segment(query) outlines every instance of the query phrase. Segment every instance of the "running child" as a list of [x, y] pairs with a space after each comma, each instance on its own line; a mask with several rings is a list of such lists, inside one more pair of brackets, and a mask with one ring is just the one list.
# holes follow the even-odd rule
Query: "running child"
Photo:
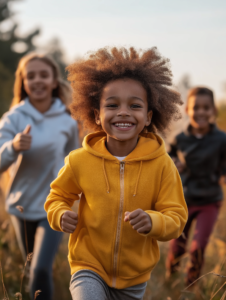
[[[51, 190], [45, 205], [50, 225], [55, 230], [70, 233], [69, 250], [69, 261], [71, 268], [71, 278], [70, 289], [73, 299], [79, 300], [130, 299], [142, 299], [151, 272], [159, 259], [159, 250], [157, 241], [166, 241], [180, 236], [187, 219], [187, 210], [180, 177], [173, 162], [166, 152], [163, 139], [154, 132], [163, 132], [173, 118], [178, 116], [177, 104], [181, 104], [180, 95], [172, 89], [171, 72], [168, 66], [168, 60], [162, 58], [155, 48], [139, 53], [135, 49], [115, 48], [110, 49], [104, 48], [91, 55], [86, 59], [79, 61], [68, 67], [69, 76], [74, 92], [72, 107], [72, 115], [81, 119], [90, 130], [97, 131], [86, 136], [83, 142], [83, 148], [71, 152], [65, 160], [65, 165], [51, 185]], [[82, 194], [78, 214], [72, 211], [71, 206]]]
[[219, 183], [221, 176], [226, 175], [226, 134], [218, 129], [212, 122], [216, 114], [213, 92], [209, 89], [204, 87], [197, 87], [190, 90], [187, 103], [186, 111], [189, 117], [190, 123], [187, 129], [176, 137], [174, 142], [171, 146], [170, 156], [174, 159], [176, 165], [181, 175], [185, 197], [188, 206], [189, 218], [184, 230], [184, 234], [177, 239], [171, 241], [167, 262], [168, 275], [177, 271], [179, 264], [179, 258], [186, 252], [186, 244], [191, 224], [195, 218], [197, 221], [190, 249], [191, 261], [191, 265], [187, 274], [186, 283], [190, 284], [199, 277], [204, 260], [204, 253], [211, 233], [217, 218], [223, 197], [222, 189]]
[[36, 290], [41, 290], [38, 300], [51, 300], [53, 291], [52, 276], [52, 267], [54, 258], [63, 233], [53, 231], [49, 225], [44, 207], [44, 203], [49, 191], [49, 185], [63, 165], [65, 156], [72, 150], [78, 148], [78, 141], [77, 122], [71, 118], [67, 111], [67, 107], [71, 99], [71, 89], [68, 83], [62, 80], [58, 67], [54, 60], [47, 56], [34, 53], [24, 56], [20, 61], [16, 73], [16, 78], [14, 86], [14, 96], [10, 111], [3, 116], [0, 123], [0, 174], [9, 168], [10, 180], [10, 186], [6, 198], [6, 210], [11, 216], [20, 249], [25, 260], [28, 253], [34, 252], [30, 268], [30, 295], [32, 300]]

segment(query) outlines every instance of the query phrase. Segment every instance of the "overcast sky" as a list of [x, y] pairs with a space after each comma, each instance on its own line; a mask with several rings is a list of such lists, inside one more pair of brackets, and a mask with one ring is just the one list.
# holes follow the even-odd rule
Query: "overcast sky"
[[13, 4], [13, 9], [17, 11], [16, 19], [20, 22], [19, 33], [24, 34], [37, 27], [41, 28], [41, 35], [37, 38], [36, 43], [43, 44], [55, 36], [59, 38], [70, 62], [78, 55], [83, 55], [89, 51], [108, 45], [113, 46], [133, 46], [144, 49], [156, 46], [164, 56], [170, 58], [175, 82], [176, 84], [183, 74], [190, 73], [193, 85], [205, 85], [213, 89], [218, 100], [226, 94], [222, 84], [226, 82], [226, 0], [220, 0], [154, 0], [56, 0], [24, 0]]

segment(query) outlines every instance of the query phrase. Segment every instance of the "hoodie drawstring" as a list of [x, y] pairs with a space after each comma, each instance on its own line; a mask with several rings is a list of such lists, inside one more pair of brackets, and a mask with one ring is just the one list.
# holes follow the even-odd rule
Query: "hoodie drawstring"
[[107, 193], [111, 192], [110, 191], [109, 183], [108, 180], [105, 168], [104, 158], [102, 158], [102, 165], [105, 179], [107, 187]]
[[138, 174], [136, 183], [135, 188], [133, 195], [135, 197], [136, 196], [138, 184], [141, 172], [142, 166], [142, 161], [140, 161], [140, 166]]

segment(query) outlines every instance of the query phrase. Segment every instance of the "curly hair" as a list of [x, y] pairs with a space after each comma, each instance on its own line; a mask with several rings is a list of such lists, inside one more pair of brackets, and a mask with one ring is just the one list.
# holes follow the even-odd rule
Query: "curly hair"
[[115, 48], [103, 48], [94, 53], [90, 54], [87, 59], [82, 59], [72, 64], [67, 67], [68, 73], [68, 79], [71, 83], [73, 91], [73, 100], [70, 106], [71, 112], [74, 118], [82, 121], [85, 128], [93, 131], [103, 129], [95, 123], [94, 109], [99, 109], [101, 94], [104, 87], [108, 82], [123, 78], [133, 79], [139, 81], [147, 91], [148, 111], [153, 110], [152, 122], [146, 129], [150, 132], [155, 132], [164, 133], [164, 131], [172, 120], [178, 120], [180, 117], [180, 112], [178, 106], [182, 104], [181, 98], [179, 93], [172, 89], [172, 73], [169, 67], [169, 59], [163, 58], [158, 52], [156, 47], [141, 52], [132, 47], [130, 49], [113, 47]]

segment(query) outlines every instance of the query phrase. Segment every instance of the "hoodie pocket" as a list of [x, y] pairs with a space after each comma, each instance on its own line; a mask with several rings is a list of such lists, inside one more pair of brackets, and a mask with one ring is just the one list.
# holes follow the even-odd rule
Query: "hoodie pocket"
[[122, 243], [119, 262], [118, 271], [118, 276], [122, 278], [134, 278], [146, 273], [150, 272], [154, 267], [160, 258], [159, 249], [157, 241], [147, 236], [147, 237], [139, 235], [137, 232], [134, 232], [134, 237], [135, 238], [131, 239], [130, 247], [128, 242]]
[[89, 264], [96, 265], [100, 265], [100, 260], [97, 253], [96, 249], [90, 236], [88, 232], [87, 228], [83, 227], [81, 228], [77, 228], [77, 230], [71, 235], [69, 243], [69, 256], [71, 261], [82, 262], [86, 263], [88, 266]]

